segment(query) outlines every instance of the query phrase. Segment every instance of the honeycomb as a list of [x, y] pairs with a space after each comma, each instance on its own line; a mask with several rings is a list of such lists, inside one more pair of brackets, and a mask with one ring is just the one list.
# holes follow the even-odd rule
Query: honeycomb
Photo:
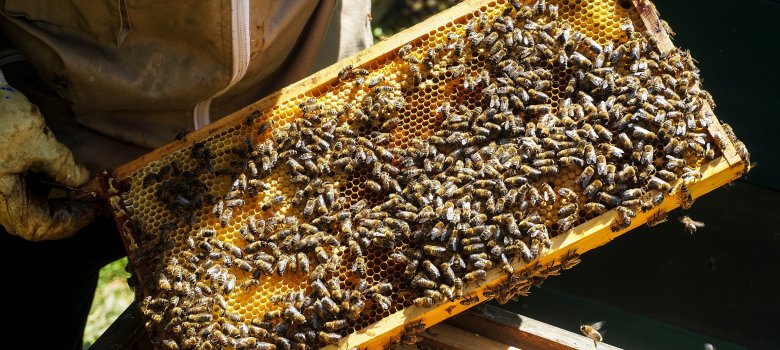
[[[147, 329], [158, 349], [233, 348], [237, 349], [314, 348], [333, 343], [411, 305], [425, 306], [463, 298], [464, 285], [480, 283], [486, 269], [500, 268], [512, 277], [505, 291], [493, 290], [484, 296], [506, 301], [568, 266], [537, 267], [522, 275], [511, 270], [511, 260], [534, 260], [550, 243], [550, 239], [612, 208], [621, 213], [614, 229], [626, 227], [635, 211], [651, 209], [670, 193], [674, 180], [696, 181], [698, 167], [720, 155], [719, 140], [706, 133], [708, 120], [699, 110], [710, 96], [700, 89], [693, 61], [680, 50], [661, 57], [634, 10], [611, 0], [520, 3], [491, 1], [361, 66], [349, 67], [312, 90], [241, 117], [240, 123], [145, 165], [129, 177], [129, 189], [120, 194], [137, 248], [131, 261], [137, 271]], [[454, 267], [451, 278], [445, 266]]]

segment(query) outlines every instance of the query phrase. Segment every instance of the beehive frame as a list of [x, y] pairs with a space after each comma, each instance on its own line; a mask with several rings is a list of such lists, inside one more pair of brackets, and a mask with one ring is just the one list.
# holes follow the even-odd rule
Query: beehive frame
[[[392, 60], [397, 49], [411, 42], [415, 42], [443, 28], [442, 23], [464, 23], [466, 17], [477, 9], [488, 10], [501, 1], [471, 1], [465, 2], [366, 50], [350, 58], [346, 59], [206, 127], [189, 134], [182, 140], [171, 143], [117, 169], [106, 181], [110, 196], [121, 190], [119, 184], [132, 178], [147, 165], [188, 147], [198, 141], [233, 130], [240, 126], [253, 111], [267, 111], [287, 101], [299, 101], [313, 91], [327, 91], [338, 84], [337, 74], [346, 66], [360, 67], [375, 63], [381, 64]], [[649, 212], [638, 212], [629, 227], [614, 232], [609, 228], [617, 214], [609, 212], [581, 224], [569, 231], [553, 238], [551, 247], [543, 252], [541, 256], [529, 263], [518, 261], [513, 263], [515, 271], [558, 263], [572, 254], [581, 254], [606, 243], [620, 235], [644, 223], [655, 214], [668, 212], [680, 205], [672, 192], [661, 205]], [[398, 339], [405, 325], [421, 322], [428, 326], [435, 324], [472, 306], [456, 302], [445, 302], [429, 307], [409, 306], [363, 328], [342, 339], [337, 348], [376, 348], [385, 346]], [[738, 155], [735, 147], [729, 140], [721, 144], [720, 156], [700, 168], [703, 177], [689, 186], [693, 197], [698, 197], [741, 176], [745, 170], [744, 160]], [[649, 2], [633, 0], [632, 17], [636, 25], [646, 27], [658, 42], [659, 50], [668, 51], [674, 48], [669, 38], [661, 27], [653, 6]], [[488, 272], [487, 282], [467, 288], [463, 295], [478, 295], [483, 302], [482, 294], [505, 281], [507, 276], [498, 267]], [[116, 216], [132, 261], [135, 257], [136, 239], [128, 230], [128, 217]], [[709, 128], [710, 134], [726, 135], [707, 105], [711, 121]]]

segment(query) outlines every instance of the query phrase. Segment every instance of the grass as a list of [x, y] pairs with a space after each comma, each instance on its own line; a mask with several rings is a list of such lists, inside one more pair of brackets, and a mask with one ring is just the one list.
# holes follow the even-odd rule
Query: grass
[[134, 298], [134, 294], [127, 284], [126, 279], [131, 275], [124, 270], [124, 267], [127, 263], [127, 258], [122, 258], [107, 265], [101, 269], [99, 276], [98, 284], [86, 325], [83, 340], [83, 349], [88, 349], [94, 342], [132, 302]]

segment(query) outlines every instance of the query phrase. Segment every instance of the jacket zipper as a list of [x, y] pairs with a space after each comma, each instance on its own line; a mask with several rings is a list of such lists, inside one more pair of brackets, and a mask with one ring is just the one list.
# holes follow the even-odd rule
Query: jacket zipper
[[211, 123], [210, 112], [210, 107], [212, 100], [220, 96], [229, 90], [243, 78], [247, 71], [250, 59], [250, 23], [249, 19], [250, 7], [250, 0], [231, 0], [231, 6], [232, 18], [231, 22], [232, 30], [232, 56], [233, 56], [231, 80], [224, 88], [209, 98], [199, 103], [195, 106], [193, 116], [194, 128], [198, 129]]

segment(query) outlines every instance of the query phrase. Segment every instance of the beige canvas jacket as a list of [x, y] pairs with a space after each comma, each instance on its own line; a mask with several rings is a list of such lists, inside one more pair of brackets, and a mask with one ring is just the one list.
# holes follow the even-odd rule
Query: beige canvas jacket
[[[53, 128], [61, 140], [73, 149], [77, 159], [94, 170], [120, 164], [171, 141], [177, 133], [197, 129], [305, 76], [371, 44], [368, 0], [323, 0], [317, 1], [273, 0], [0, 0], [0, 31], [19, 50], [56, 92], [69, 101], [74, 115], [64, 120], [52, 120]], [[46, 116], [48, 120], [66, 116]]]

